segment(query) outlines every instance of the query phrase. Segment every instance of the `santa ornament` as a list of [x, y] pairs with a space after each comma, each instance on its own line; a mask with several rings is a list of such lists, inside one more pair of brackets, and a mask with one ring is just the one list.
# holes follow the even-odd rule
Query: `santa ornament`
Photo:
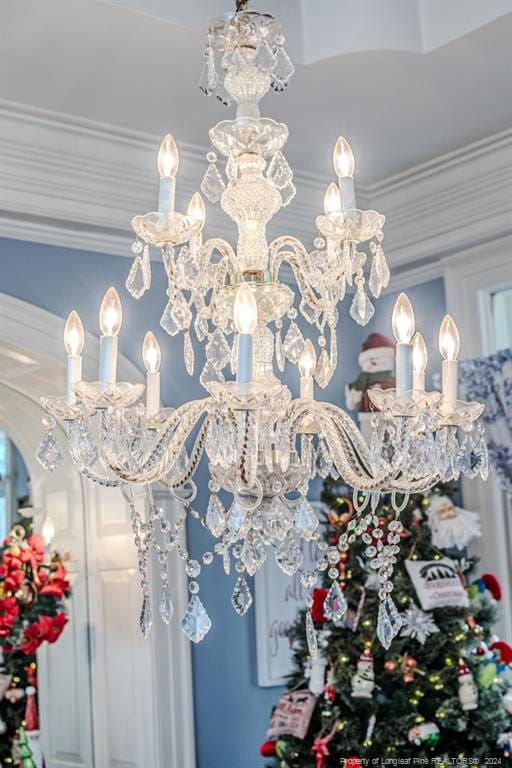
[[478, 692], [471, 672], [465, 663], [461, 661], [458, 667], [458, 676], [459, 688], [458, 695], [461, 706], [464, 711], [476, 710], [478, 706]]
[[478, 514], [456, 506], [449, 497], [435, 494], [430, 499], [430, 505], [427, 511], [428, 521], [432, 534], [432, 543], [436, 548], [445, 549], [456, 548], [460, 550], [464, 549], [473, 538], [481, 535], [481, 528]]
[[359, 658], [357, 665], [357, 671], [353, 677], [351, 682], [352, 688], [351, 698], [364, 698], [368, 699], [372, 698], [372, 694], [374, 687], [374, 678], [373, 655], [366, 650]]
[[395, 358], [395, 342], [380, 333], [371, 333], [363, 344], [357, 361], [362, 371], [355, 380], [346, 386], [345, 396], [347, 409], [352, 410], [359, 408], [358, 417], [362, 433], [368, 440], [370, 435], [370, 427], [371, 411], [376, 409], [371, 405], [367, 390], [377, 386], [383, 389], [395, 388], [394, 366]]

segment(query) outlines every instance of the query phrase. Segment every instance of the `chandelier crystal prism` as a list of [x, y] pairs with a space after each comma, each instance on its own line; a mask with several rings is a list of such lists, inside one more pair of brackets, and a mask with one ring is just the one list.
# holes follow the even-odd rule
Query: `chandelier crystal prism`
[[[410, 493], [422, 493], [440, 481], [488, 474], [487, 452], [481, 423], [482, 404], [461, 402], [457, 396], [458, 331], [450, 315], [441, 325], [440, 348], [443, 358], [443, 392], [425, 392], [426, 344], [415, 328], [414, 312], [406, 294], [399, 295], [393, 315], [397, 369], [396, 388], [369, 392], [374, 407], [369, 444], [348, 415], [335, 404], [314, 399], [314, 383], [325, 389], [337, 368], [337, 305], [347, 296], [353, 321], [364, 326], [374, 314], [373, 302], [388, 285], [390, 274], [382, 246], [384, 215], [357, 208], [354, 181], [355, 160], [349, 143], [341, 136], [334, 146], [333, 163], [338, 182], [328, 184], [312, 252], [292, 235], [267, 242], [266, 224], [294, 198], [293, 173], [282, 152], [289, 134], [286, 125], [260, 115], [259, 102], [270, 89], [281, 92], [295, 71], [285, 49], [280, 23], [270, 15], [242, 8], [208, 25], [200, 89], [227, 104], [236, 103], [236, 118], [222, 121], [209, 131], [212, 148], [200, 190], [235, 222], [239, 234], [236, 247], [219, 237], [202, 241], [206, 210], [200, 193], [193, 194], [185, 214], [174, 209], [179, 156], [173, 136], [165, 135], [158, 153], [159, 191], [158, 210], [132, 218], [134, 260], [125, 285], [136, 300], [151, 284], [150, 248], [160, 248], [167, 276], [167, 301], [160, 324], [171, 336], [182, 334], [185, 368], [191, 376], [196, 369], [191, 334], [205, 347], [204, 364], [198, 378], [209, 395], [171, 409], [160, 406], [160, 375], [166, 364], [154, 334], [147, 332], [141, 354], [147, 373], [145, 386], [116, 380], [117, 342], [122, 323], [122, 307], [116, 289], [109, 288], [102, 303], [99, 377], [94, 383], [82, 379], [80, 362], [85, 333], [76, 311], [67, 320], [64, 339], [68, 360], [67, 395], [42, 398], [45, 431], [36, 456], [52, 472], [64, 458], [55, 435], [55, 418], [65, 422], [72, 461], [86, 479], [103, 486], [120, 486], [129, 506], [143, 595], [140, 625], [145, 637], [151, 630], [153, 612], [149, 588], [151, 552], [156, 552], [161, 577], [160, 616], [168, 624], [174, 608], [167, 573], [167, 558], [174, 550], [185, 563], [191, 599], [182, 620], [183, 631], [195, 643], [203, 639], [212, 624], [199, 595], [199, 574], [219, 557], [226, 573], [237, 572], [231, 604], [243, 616], [254, 601], [245, 576], [253, 576], [270, 556], [285, 574], [297, 576], [310, 597], [320, 575], [326, 571], [333, 584], [326, 602], [334, 621], [342, 620], [347, 606], [338, 584], [340, 556], [359, 536], [366, 544], [367, 569], [374, 574], [380, 600], [376, 634], [386, 648], [400, 628], [401, 620], [392, 598], [392, 577], [403, 529], [400, 516]], [[311, 479], [340, 475], [354, 490], [354, 513], [335, 547], [320, 540], [318, 514], [306, 497]], [[182, 533], [187, 516], [198, 519], [212, 534], [212, 548], [195, 560], [186, 549]], [[152, 487], [156, 483], [181, 503], [182, 514], [172, 523], [154, 501]], [[205, 511], [195, 509], [195, 475], [201, 463], [208, 464], [210, 499]], [[301, 395], [295, 399], [280, 378], [287, 360], [298, 367]], [[390, 494], [394, 516], [386, 522], [376, 514], [381, 493]], [[317, 556], [315, 568], [303, 567], [303, 541], [316, 545]], [[311, 655], [317, 651], [315, 628], [308, 612], [307, 634]], [[135, 505], [136, 487], [144, 487], [148, 502], [144, 513]], [[300, 312], [313, 337], [305, 339], [297, 321]], [[226, 159], [225, 169], [218, 168], [218, 155]]]

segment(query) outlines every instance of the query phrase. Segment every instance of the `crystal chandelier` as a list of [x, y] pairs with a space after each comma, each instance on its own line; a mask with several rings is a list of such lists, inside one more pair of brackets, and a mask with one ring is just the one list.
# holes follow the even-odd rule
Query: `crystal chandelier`
[[[487, 477], [488, 463], [482, 426], [476, 423], [484, 405], [457, 400], [458, 331], [452, 318], [446, 315], [440, 330], [444, 391], [425, 392], [426, 345], [420, 333], [415, 333], [414, 311], [406, 295], [400, 294], [392, 314], [396, 341], [396, 389], [369, 391], [374, 408], [369, 444], [346, 413], [334, 404], [314, 399], [314, 383], [325, 389], [337, 366], [337, 304], [350, 292], [350, 317], [363, 326], [375, 313], [372, 302], [389, 283], [389, 271], [382, 247], [384, 216], [372, 210], [357, 210], [354, 183], [354, 157], [346, 139], [337, 139], [332, 160], [338, 181], [328, 185], [312, 252], [293, 236], [281, 236], [268, 244], [265, 225], [294, 197], [293, 174], [282, 152], [288, 136], [287, 126], [260, 115], [259, 101], [271, 89], [282, 92], [294, 72], [277, 19], [243, 8], [211, 23], [207, 30], [200, 89], [227, 104], [237, 102], [236, 118], [220, 122], [209, 133], [212, 146], [200, 190], [213, 204], [218, 202], [239, 229], [236, 248], [219, 237], [203, 241], [205, 206], [198, 192], [191, 198], [186, 214], [175, 211], [175, 185], [180, 157], [171, 134], [164, 137], [158, 153], [160, 184], [158, 211], [133, 217], [134, 259], [125, 287], [137, 299], [151, 286], [150, 246], [161, 249], [167, 276], [167, 301], [160, 324], [171, 336], [183, 334], [184, 366], [191, 376], [195, 365], [191, 332], [205, 347], [205, 363], [199, 376], [208, 396], [174, 408], [160, 408], [160, 347], [152, 332], [147, 332], [141, 354], [147, 371], [144, 403], [144, 385], [116, 381], [117, 338], [122, 324], [122, 307], [115, 288], [108, 289], [100, 309], [101, 340], [98, 382], [82, 381], [80, 359], [85, 334], [78, 314], [70, 313], [63, 337], [68, 359], [67, 395], [42, 398], [45, 430], [37, 457], [51, 471], [63, 457], [54, 432], [55, 418], [65, 421], [72, 460], [84, 477], [99, 485], [120, 487], [129, 505], [143, 594], [141, 628], [146, 637], [152, 624], [149, 582], [150, 554], [156, 551], [162, 578], [158, 610], [167, 624], [174, 606], [167, 579], [167, 557], [174, 549], [184, 561], [191, 595], [181, 627], [193, 642], [201, 641], [212, 624], [199, 596], [198, 575], [219, 556], [228, 575], [233, 567], [238, 577], [230, 602], [243, 616], [253, 602], [246, 575], [252, 576], [271, 554], [285, 574], [297, 574], [310, 596], [319, 575], [326, 571], [332, 583], [325, 604], [326, 616], [336, 622], [342, 618], [347, 606], [338, 582], [340, 556], [358, 536], [365, 542], [368, 568], [375, 573], [380, 597], [377, 636], [387, 648], [402, 622], [392, 599], [392, 576], [403, 528], [399, 515], [410, 495], [461, 475]], [[354, 490], [354, 515], [335, 547], [319, 540], [317, 514], [306, 497], [311, 478], [340, 475]], [[200, 520], [213, 535], [212, 548], [194, 560], [179, 537], [188, 514]], [[172, 524], [153, 500], [152, 484], [163, 486], [182, 504], [183, 514]], [[201, 461], [208, 463], [210, 499], [204, 515], [193, 506], [197, 490], [193, 479]], [[299, 367], [301, 396], [295, 400], [279, 378], [287, 361]], [[390, 493], [394, 517], [385, 522], [375, 514], [381, 493]], [[314, 569], [303, 568], [302, 542], [316, 542], [317, 558]], [[305, 340], [295, 319], [300, 312], [319, 348], [318, 361], [312, 339]], [[148, 501], [146, 513], [135, 507], [135, 486], [144, 486]], [[316, 654], [316, 636], [310, 612], [306, 614], [310, 654]], [[226, 158], [225, 177], [217, 165], [218, 154]]]

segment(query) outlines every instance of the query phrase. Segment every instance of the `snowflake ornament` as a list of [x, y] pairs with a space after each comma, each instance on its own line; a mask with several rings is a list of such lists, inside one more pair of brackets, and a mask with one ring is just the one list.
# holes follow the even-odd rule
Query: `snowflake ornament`
[[410, 608], [401, 614], [402, 622], [401, 635], [417, 640], [423, 645], [429, 635], [439, 632], [439, 628], [435, 623], [431, 615], [412, 603]]

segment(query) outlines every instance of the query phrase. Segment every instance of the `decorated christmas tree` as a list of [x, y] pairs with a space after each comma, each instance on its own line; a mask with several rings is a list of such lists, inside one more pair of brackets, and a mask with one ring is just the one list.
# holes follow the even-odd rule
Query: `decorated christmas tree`
[[64, 561], [56, 552], [52, 553], [45, 546], [41, 535], [33, 532], [30, 520], [20, 520], [0, 545], [0, 766], [16, 765], [16, 753], [17, 734], [25, 740], [20, 745], [27, 754], [22, 755], [24, 767], [34, 766], [42, 768], [43, 760], [39, 739], [39, 729], [37, 711], [37, 667], [36, 652], [43, 643], [52, 644], [58, 640], [68, 620], [65, 600], [70, 594], [71, 589]]
[[[291, 632], [294, 652], [294, 670], [285, 693], [274, 710], [266, 741], [261, 748], [262, 755], [275, 758], [269, 765], [285, 768], [331, 768], [342, 765], [360, 766], [362, 758], [373, 759], [376, 766], [384, 758], [439, 758], [438, 766], [450, 758], [496, 758], [501, 766], [512, 765], [512, 689], [508, 688], [506, 670], [512, 663], [512, 649], [493, 635], [492, 628], [499, 612], [500, 586], [492, 573], [474, 579], [475, 559], [468, 554], [468, 542], [479, 533], [478, 516], [453, 504], [451, 488], [439, 486], [431, 496], [413, 496], [400, 516], [400, 524], [388, 526], [396, 519], [388, 498], [383, 495], [373, 513], [372, 522], [347, 551], [342, 551], [334, 582], [332, 568], [326, 568], [325, 586], [315, 588], [311, 610], [302, 612]], [[395, 565], [393, 599], [399, 613], [391, 617], [394, 637], [386, 649], [376, 637], [380, 582], [371, 562], [393, 531], [400, 533], [401, 544]], [[357, 532], [351, 492], [340, 483], [327, 478], [322, 497], [327, 509], [321, 536], [328, 547], [335, 545], [346, 529]], [[311, 643], [311, 617], [318, 647]]]

